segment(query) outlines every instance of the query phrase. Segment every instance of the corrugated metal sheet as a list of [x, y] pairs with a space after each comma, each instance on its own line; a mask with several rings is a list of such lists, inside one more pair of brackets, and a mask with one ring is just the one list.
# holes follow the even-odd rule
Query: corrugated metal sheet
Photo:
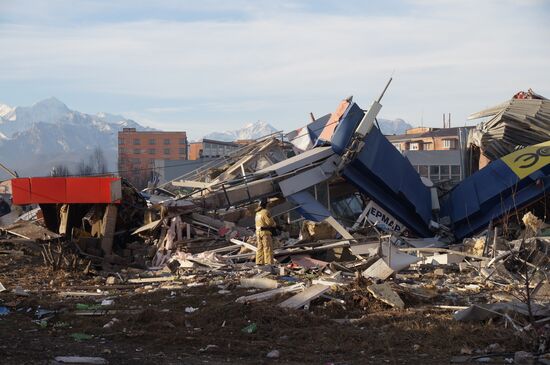
[[492, 160], [498, 159], [509, 153], [513, 152], [516, 148], [540, 143], [550, 139], [550, 100], [526, 99], [512, 99], [506, 103], [485, 110], [471, 115], [470, 119], [489, 116], [494, 116], [489, 120], [480, 124], [476, 130], [472, 132], [473, 138], [473, 143], [479, 146], [483, 152], [485, 156]]

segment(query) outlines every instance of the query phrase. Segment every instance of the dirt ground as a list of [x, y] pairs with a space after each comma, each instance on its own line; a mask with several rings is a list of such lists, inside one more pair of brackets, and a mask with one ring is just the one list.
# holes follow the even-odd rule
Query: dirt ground
[[[224, 363], [247, 364], [445, 364], [463, 352], [485, 354], [489, 345], [498, 344], [500, 351], [512, 353], [526, 348], [502, 323], [463, 323], [452, 320], [452, 311], [431, 309], [419, 302], [404, 310], [394, 310], [369, 296], [360, 281], [352, 292], [330, 294], [346, 300], [345, 305], [322, 298], [312, 302], [309, 310], [283, 310], [275, 305], [282, 299], [246, 305], [235, 303], [237, 297], [250, 294], [250, 290], [230, 286], [222, 290], [216, 285], [190, 286], [170, 283], [164, 290], [157, 284], [130, 286], [120, 289], [107, 288], [102, 277], [58, 271], [53, 272], [46, 268], [37, 254], [26, 251], [24, 255], [0, 255], [0, 281], [8, 290], [0, 293], [0, 305], [8, 308], [10, 313], [0, 316], [0, 364], [49, 364], [57, 356], [98, 356], [107, 359], [110, 364], [219, 364]], [[92, 316], [77, 315], [77, 304], [97, 305], [105, 298], [114, 299], [113, 305], [105, 306], [110, 312]], [[110, 295], [99, 297], [65, 297], [59, 294], [68, 291], [93, 291], [95, 287], [107, 290]], [[36, 314], [39, 309], [56, 311], [46, 320], [38, 320]], [[29, 291], [29, 296], [18, 296], [11, 291], [18, 286]], [[266, 354], [277, 349], [281, 355], [276, 359], [268, 359]], [[256, 330], [246, 334], [242, 328], [256, 324]], [[337, 323], [334, 319], [357, 319], [351, 323]], [[504, 363], [504, 357], [494, 357], [492, 363]], [[193, 313], [185, 313], [188, 307], [197, 308]]]

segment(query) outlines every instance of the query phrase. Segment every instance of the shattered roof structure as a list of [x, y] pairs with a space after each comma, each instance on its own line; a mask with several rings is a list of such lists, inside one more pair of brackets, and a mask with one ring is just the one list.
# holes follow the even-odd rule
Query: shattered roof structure
[[473, 114], [467, 118], [471, 120], [486, 117], [493, 117], [487, 121], [480, 123], [471, 136], [473, 143], [481, 148], [482, 153], [490, 159], [495, 160], [520, 148], [550, 140], [550, 101], [531, 90], [527, 93], [521, 92], [517, 94], [510, 100], [497, 106], [489, 108]]

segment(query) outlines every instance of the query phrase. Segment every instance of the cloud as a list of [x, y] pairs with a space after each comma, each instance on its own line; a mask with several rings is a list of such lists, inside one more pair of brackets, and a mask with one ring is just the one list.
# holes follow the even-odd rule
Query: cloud
[[[344, 7], [335, 2], [321, 1], [317, 10], [304, 1], [266, 2], [189, 2], [167, 1], [149, 15], [144, 11], [128, 10], [132, 15], [117, 17], [124, 9], [132, 9], [131, 3], [85, 1], [77, 11], [55, 14], [55, 9], [67, 9], [69, 2], [60, 0], [48, 12], [48, 22], [8, 22], [0, 25], [0, 81], [12, 85], [19, 84], [64, 85], [67, 92], [82, 95], [79, 104], [93, 103], [85, 97], [102, 93], [122, 102], [131, 99], [143, 101], [131, 109], [154, 124], [180, 128], [183, 120], [187, 129], [219, 128], [231, 124], [236, 128], [247, 120], [276, 120], [278, 128], [294, 129], [298, 120], [306, 120], [307, 113], [323, 114], [332, 111], [340, 99], [350, 94], [365, 108], [380, 91], [389, 75], [395, 72], [395, 79], [383, 102], [382, 116], [401, 117], [414, 124], [423, 112], [425, 121], [439, 121], [442, 112], [452, 112], [458, 121], [477, 109], [506, 99], [519, 89], [531, 87], [542, 94], [549, 94], [550, 76], [546, 69], [550, 51], [546, 44], [550, 32], [545, 20], [547, 6], [536, 1], [526, 2], [422, 1], [395, 2], [386, 10], [353, 2]], [[109, 21], [99, 21], [94, 14], [107, 13]], [[137, 2], [135, 8], [140, 9], [146, 2]], [[196, 18], [190, 19], [184, 14], [195, 14]], [[73, 23], [79, 19], [88, 19], [80, 24]], [[0, 100], [9, 101], [0, 93]]]

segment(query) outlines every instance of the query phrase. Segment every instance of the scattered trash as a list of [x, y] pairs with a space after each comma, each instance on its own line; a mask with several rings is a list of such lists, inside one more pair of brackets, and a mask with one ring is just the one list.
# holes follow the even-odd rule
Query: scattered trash
[[251, 323], [251, 324], [243, 328], [241, 331], [248, 334], [252, 334], [256, 332], [257, 330], [257, 324], [255, 323]]
[[101, 306], [110, 306], [114, 304], [114, 300], [112, 299], [104, 299], [103, 301], [102, 299]]
[[[548, 328], [550, 289], [547, 274], [550, 268], [550, 229], [546, 209], [550, 160], [542, 158], [549, 145], [540, 135], [550, 136], [547, 99], [510, 100], [510, 109], [493, 108], [480, 114], [495, 117], [464, 137], [468, 144], [482, 149], [476, 152], [494, 161], [451, 188], [447, 179], [457, 175], [442, 165], [436, 182], [419, 175], [426, 165], [414, 166], [382, 135], [375, 122], [381, 106], [376, 100], [366, 112], [350, 99], [343, 100], [336, 111], [295, 132], [306, 142], [272, 136], [252, 142], [179, 178], [140, 192], [117, 177], [15, 178], [14, 202], [41, 205], [34, 218], [0, 228], [7, 247], [1, 253], [12, 260], [28, 256], [35, 243], [36, 256], [53, 275], [42, 283], [68, 306], [79, 300], [70, 314], [81, 320], [94, 315], [105, 330], [115, 328], [129, 338], [144, 335], [136, 329], [141, 322], [168, 331], [185, 323], [186, 337], [193, 344], [195, 334], [210, 331], [201, 321], [213, 302], [223, 301], [243, 311], [263, 309], [262, 303], [290, 318], [285, 323], [316, 314], [353, 328], [369, 323], [371, 310], [419, 312], [434, 321], [433, 311], [469, 325], [488, 321], [526, 341], [538, 341], [539, 354], [548, 350], [540, 334]], [[0, 282], [3, 304], [0, 315], [5, 316], [12, 310], [28, 317], [47, 331], [31, 328], [36, 333], [78, 330], [78, 321], [47, 323], [53, 316], [66, 310], [38, 308], [34, 300], [49, 308], [59, 307], [41, 303], [43, 290], [20, 280], [11, 294]], [[506, 350], [494, 342], [483, 350], [464, 346], [451, 362], [493, 362], [495, 354]], [[161, 297], [165, 306], [128, 305], [122, 295]], [[108, 363], [102, 357], [57, 357], [56, 362], [101, 364]], [[267, 322], [246, 313], [249, 324], [240, 331], [252, 335]], [[260, 200], [274, 223], [256, 223], [256, 200]], [[215, 330], [235, 332], [233, 319], [215, 318]], [[215, 294], [200, 298], [200, 307], [185, 306], [198, 301], [177, 301], [196, 292]], [[538, 354], [515, 352], [514, 363], [532, 363]], [[420, 358], [424, 344], [415, 338], [406, 348]], [[43, 201], [40, 186], [47, 186], [57, 204]], [[69, 336], [80, 343], [95, 336], [77, 331]], [[538, 160], [526, 170], [516, 163], [521, 158]], [[72, 184], [87, 193], [85, 197], [70, 197]], [[477, 158], [461, 147], [463, 162]], [[268, 351], [266, 358], [279, 359], [279, 350]], [[198, 350], [202, 353], [219, 347], [210, 344]], [[115, 331], [103, 331], [108, 342]], [[147, 353], [149, 348], [136, 347], [134, 351]]]
[[219, 348], [217, 347], [219, 346], [210, 344], [206, 346], [207, 347], [201, 348], [199, 350], [199, 352], [205, 352], [211, 349]]
[[111, 319], [108, 323], [107, 323], [102, 327], [104, 328], [111, 328], [118, 322], [120, 321], [116, 318]]
[[267, 358], [274, 359], [278, 359], [280, 357], [280, 353], [279, 350], [271, 350], [273, 351], [268, 352], [266, 356]]
[[80, 342], [93, 339], [94, 336], [92, 335], [87, 334], [83, 333], [73, 333], [69, 336], [75, 340], [75, 341]]
[[19, 286], [17, 286], [13, 291], [13, 293], [19, 296], [28, 296], [30, 295], [28, 291], [25, 290]]

